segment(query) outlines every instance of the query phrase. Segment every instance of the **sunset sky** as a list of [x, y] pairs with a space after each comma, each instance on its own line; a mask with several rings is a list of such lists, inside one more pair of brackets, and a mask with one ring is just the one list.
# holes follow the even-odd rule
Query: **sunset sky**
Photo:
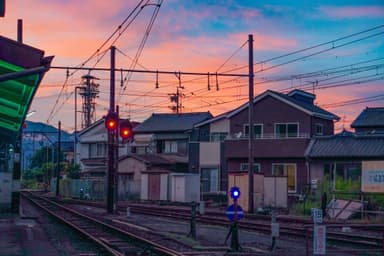
[[[112, 44], [116, 46], [116, 68], [121, 69], [132, 69], [177, 72], [197, 72], [207, 74], [198, 76], [181, 75], [183, 112], [208, 111], [215, 115], [228, 111], [248, 101], [248, 77], [211, 76], [208, 89], [208, 73], [248, 74], [248, 35], [253, 34], [255, 85], [255, 96], [269, 89], [281, 92], [286, 92], [295, 88], [304, 89], [317, 95], [316, 104], [339, 116], [341, 120], [336, 124], [337, 132], [343, 127], [350, 129], [349, 125], [365, 107], [384, 107], [384, 0], [319, 1], [243, 0], [144, 0], [108, 0], [6, 0], [6, 14], [0, 21], [0, 34], [16, 40], [17, 28], [17, 19], [22, 19], [24, 26], [24, 43], [45, 51], [45, 56], [54, 55], [53, 66], [44, 78], [29, 110], [37, 112], [27, 120], [49, 123], [55, 127], [60, 119], [64, 129], [70, 132], [74, 131], [74, 89], [82, 83], [81, 77], [89, 72], [84, 70], [76, 71], [69, 69], [70, 77], [66, 77], [67, 71], [56, 67], [73, 67], [81, 65], [85, 67], [109, 68], [110, 62], [109, 48]], [[171, 112], [169, 94], [175, 93], [179, 82], [175, 74], [158, 74], [159, 89], [155, 87], [156, 74], [144, 73], [129, 73], [117, 71], [116, 76], [116, 102], [120, 107], [121, 116], [140, 122], [155, 112]], [[109, 72], [91, 70], [90, 74], [98, 78], [100, 94], [96, 101], [96, 115], [98, 119], [105, 115], [109, 107]], [[158, 12], [136, 65], [131, 65], [153, 16]], [[78, 96], [78, 108], [82, 100]], [[136, 6], [140, 7], [130, 15]], [[110, 36], [111, 40], [103, 44]], [[161, 7], [155, 6], [162, 2]], [[96, 52], [95, 56], [86, 62]]]

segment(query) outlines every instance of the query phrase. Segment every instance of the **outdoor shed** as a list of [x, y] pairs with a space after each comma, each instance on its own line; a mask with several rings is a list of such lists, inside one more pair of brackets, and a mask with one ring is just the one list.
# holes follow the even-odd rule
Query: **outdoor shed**
[[168, 200], [168, 171], [164, 170], [156, 170], [158, 171], [143, 172], [141, 176], [141, 199], [144, 200]]
[[177, 202], [193, 202], [191, 201], [200, 202], [200, 174], [184, 173], [170, 173], [170, 200]]

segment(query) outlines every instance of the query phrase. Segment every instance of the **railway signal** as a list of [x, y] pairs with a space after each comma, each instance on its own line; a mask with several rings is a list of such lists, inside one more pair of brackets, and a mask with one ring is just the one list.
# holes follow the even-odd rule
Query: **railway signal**
[[231, 224], [229, 232], [226, 238], [225, 242], [225, 244], [228, 239], [230, 235], [231, 237], [231, 251], [232, 251], [236, 252], [240, 250], [239, 238], [238, 233], [238, 228], [237, 221], [241, 219], [244, 215], [243, 211], [241, 207], [238, 203], [237, 201], [241, 194], [240, 189], [235, 186], [230, 188], [230, 195], [234, 202], [232, 205], [228, 206], [226, 210], [226, 214], [229, 219], [231, 222]]
[[112, 112], [110, 111], [105, 118], [105, 126], [109, 133], [110, 132], [114, 132], [116, 131], [118, 127], [119, 119], [118, 114], [116, 112]]
[[129, 120], [127, 119], [125, 120], [121, 120], [119, 125], [119, 129], [120, 137], [122, 138], [123, 142], [126, 142], [130, 140], [133, 136], [133, 131], [132, 126]]
[[241, 193], [239, 188], [235, 186], [231, 188], [230, 191], [230, 195], [232, 199], [236, 200], [240, 197]]

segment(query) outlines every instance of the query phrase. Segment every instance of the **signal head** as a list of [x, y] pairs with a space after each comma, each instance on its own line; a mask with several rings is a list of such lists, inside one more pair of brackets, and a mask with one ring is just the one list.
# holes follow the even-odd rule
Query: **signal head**
[[119, 120], [117, 113], [113, 112], [109, 112], [105, 118], [105, 125], [106, 129], [110, 132], [116, 131], [118, 126]]
[[230, 196], [235, 200], [236, 200], [240, 197], [241, 193], [239, 188], [235, 186], [231, 188], [230, 191]]
[[132, 126], [129, 120], [127, 118], [126, 120], [122, 120], [120, 123], [120, 135], [124, 142], [125, 142], [132, 138], [133, 136], [133, 131]]

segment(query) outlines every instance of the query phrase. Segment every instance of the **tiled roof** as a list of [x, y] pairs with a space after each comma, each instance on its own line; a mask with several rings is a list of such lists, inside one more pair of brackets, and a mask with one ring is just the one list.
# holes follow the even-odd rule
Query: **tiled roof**
[[363, 111], [353, 122], [351, 125], [352, 128], [365, 127], [384, 127], [384, 108], [367, 108], [363, 110]]
[[346, 136], [340, 135], [321, 137], [312, 139], [307, 149], [306, 156], [310, 158], [380, 158], [384, 159], [384, 136], [359, 136], [347, 134]]
[[[297, 89], [287, 94], [280, 93], [270, 90], [268, 90], [259, 95], [255, 97], [253, 103], [255, 104], [266, 97], [270, 96], [293, 106], [311, 115], [316, 116], [327, 119], [334, 120], [339, 120], [340, 118], [332, 113], [329, 112], [311, 103], [315, 96], [314, 95]], [[237, 108], [219, 115], [211, 119], [196, 124], [196, 128], [197, 127], [211, 123], [224, 118], [229, 118], [248, 108], [249, 104], [247, 102]], [[305, 101], [294, 98], [294, 95], [300, 93], [305, 96], [309, 97], [310, 99]]]
[[134, 128], [135, 133], [136, 132], [184, 132], [189, 130], [193, 128], [194, 124], [210, 119], [212, 116], [210, 112], [196, 112], [192, 113], [181, 113], [179, 114], [161, 113], [158, 114], [154, 113], [150, 117], [140, 124]]
[[[294, 98], [285, 94], [280, 93], [272, 91], [271, 92], [279, 96], [290, 102], [301, 107], [314, 114], [314, 115], [318, 115], [323, 116], [331, 118], [329, 119], [339, 120], [339, 117], [315, 105], [308, 102], [301, 101]], [[297, 91], [299, 90], [294, 90]]]

